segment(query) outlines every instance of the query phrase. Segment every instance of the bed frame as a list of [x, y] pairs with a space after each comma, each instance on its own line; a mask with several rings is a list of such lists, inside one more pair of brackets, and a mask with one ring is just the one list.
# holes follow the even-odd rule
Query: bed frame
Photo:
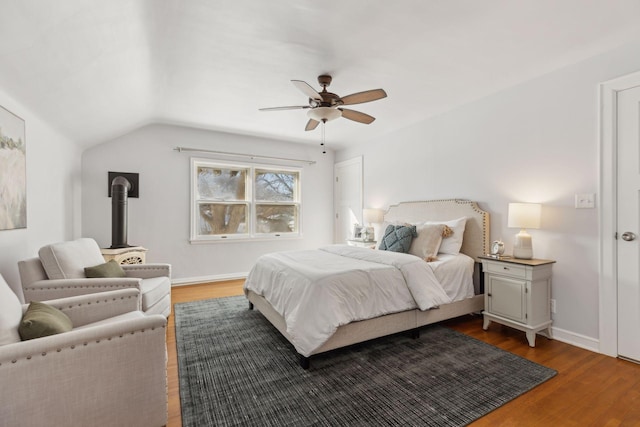
[[[484, 306], [484, 296], [480, 285], [481, 277], [479, 270], [480, 262], [479, 257], [489, 252], [490, 229], [488, 212], [481, 210], [475, 202], [456, 199], [406, 202], [390, 206], [383, 219], [388, 222], [399, 221], [412, 222], [450, 220], [465, 216], [467, 219], [461, 252], [473, 258], [476, 262], [476, 271], [474, 278], [476, 293], [474, 297], [444, 305], [437, 308], [424, 311], [415, 309], [355, 322], [339, 327], [333, 336], [311, 354], [314, 355], [369, 340], [404, 331], [412, 331], [413, 336], [418, 337], [420, 327], [482, 310]], [[249, 291], [247, 296], [250, 302], [250, 308], [257, 308], [291, 343], [291, 338], [286, 331], [285, 319], [261, 296]], [[309, 357], [299, 355], [300, 364], [303, 369], [309, 369]]]

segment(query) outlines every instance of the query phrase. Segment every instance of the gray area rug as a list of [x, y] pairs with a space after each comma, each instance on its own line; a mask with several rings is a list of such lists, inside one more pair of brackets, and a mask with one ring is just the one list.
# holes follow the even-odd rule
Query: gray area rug
[[554, 376], [557, 372], [447, 328], [439, 326], [422, 328], [420, 339], [412, 339], [406, 334], [398, 334], [312, 357], [310, 370], [300, 368], [295, 350], [257, 310], [250, 310], [244, 296], [175, 304], [175, 319], [183, 426], [390, 426], [399, 425], [434, 426], [459, 426], [466, 425]]

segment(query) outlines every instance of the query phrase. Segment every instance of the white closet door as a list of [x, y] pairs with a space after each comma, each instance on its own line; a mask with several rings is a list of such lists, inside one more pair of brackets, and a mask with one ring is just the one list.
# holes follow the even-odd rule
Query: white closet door
[[362, 156], [335, 164], [334, 169], [334, 208], [335, 212], [334, 223], [334, 243], [344, 243], [351, 235], [354, 223], [362, 223], [363, 183], [363, 179]]
[[640, 361], [640, 250], [640, 95], [640, 86], [618, 92], [617, 101], [618, 169], [617, 182], [618, 186], [617, 203], [617, 246], [618, 330], [618, 354], [623, 357]]

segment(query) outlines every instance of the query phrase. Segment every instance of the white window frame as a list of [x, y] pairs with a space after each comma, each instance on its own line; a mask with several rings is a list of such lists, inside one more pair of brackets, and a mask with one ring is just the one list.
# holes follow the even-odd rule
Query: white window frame
[[[191, 158], [190, 179], [191, 190], [190, 205], [190, 243], [215, 243], [229, 241], [249, 241], [302, 238], [302, 167], [287, 167], [278, 165], [237, 162], [231, 162], [217, 159]], [[198, 205], [202, 201], [198, 197], [197, 169], [202, 166], [217, 168], [239, 168], [248, 170], [245, 191], [246, 202], [249, 206], [247, 225], [247, 233], [239, 234], [215, 235], [198, 235], [199, 211]], [[257, 205], [266, 203], [262, 201], [258, 203], [255, 199], [255, 170], [298, 173], [297, 187], [295, 192], [296, 200], [283, 204], [290, 205], [296, 205], [298, 217], [297, 231], [291, 232], [257, 233]]]

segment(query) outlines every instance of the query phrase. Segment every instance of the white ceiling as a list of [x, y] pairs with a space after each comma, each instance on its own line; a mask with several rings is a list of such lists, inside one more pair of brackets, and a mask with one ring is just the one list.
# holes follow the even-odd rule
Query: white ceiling
[[389, 95], [386, 99], [350, 107], [378, 118], [369, 126], [340, 118], [326, 124], [327, 145], [337, 148], [401, 128], [508, 87], [609, 50], [640, 38], [640, 0], [325, 0], [230, 0], [0, 0], [0, 87], [68, 137], [85, 146], [97, 144], [155, 121], [309, 143], [319, 143], [320, 129], [305, 133], [306, 110], [259, 112], [257, 108], [306, 104], [306, 97], [290, 83], [291, 79], [303, 80], [320, 90], [315, 77], [326, 72], [335, 78], [329, 90], [340, 95], [383, 87]]

